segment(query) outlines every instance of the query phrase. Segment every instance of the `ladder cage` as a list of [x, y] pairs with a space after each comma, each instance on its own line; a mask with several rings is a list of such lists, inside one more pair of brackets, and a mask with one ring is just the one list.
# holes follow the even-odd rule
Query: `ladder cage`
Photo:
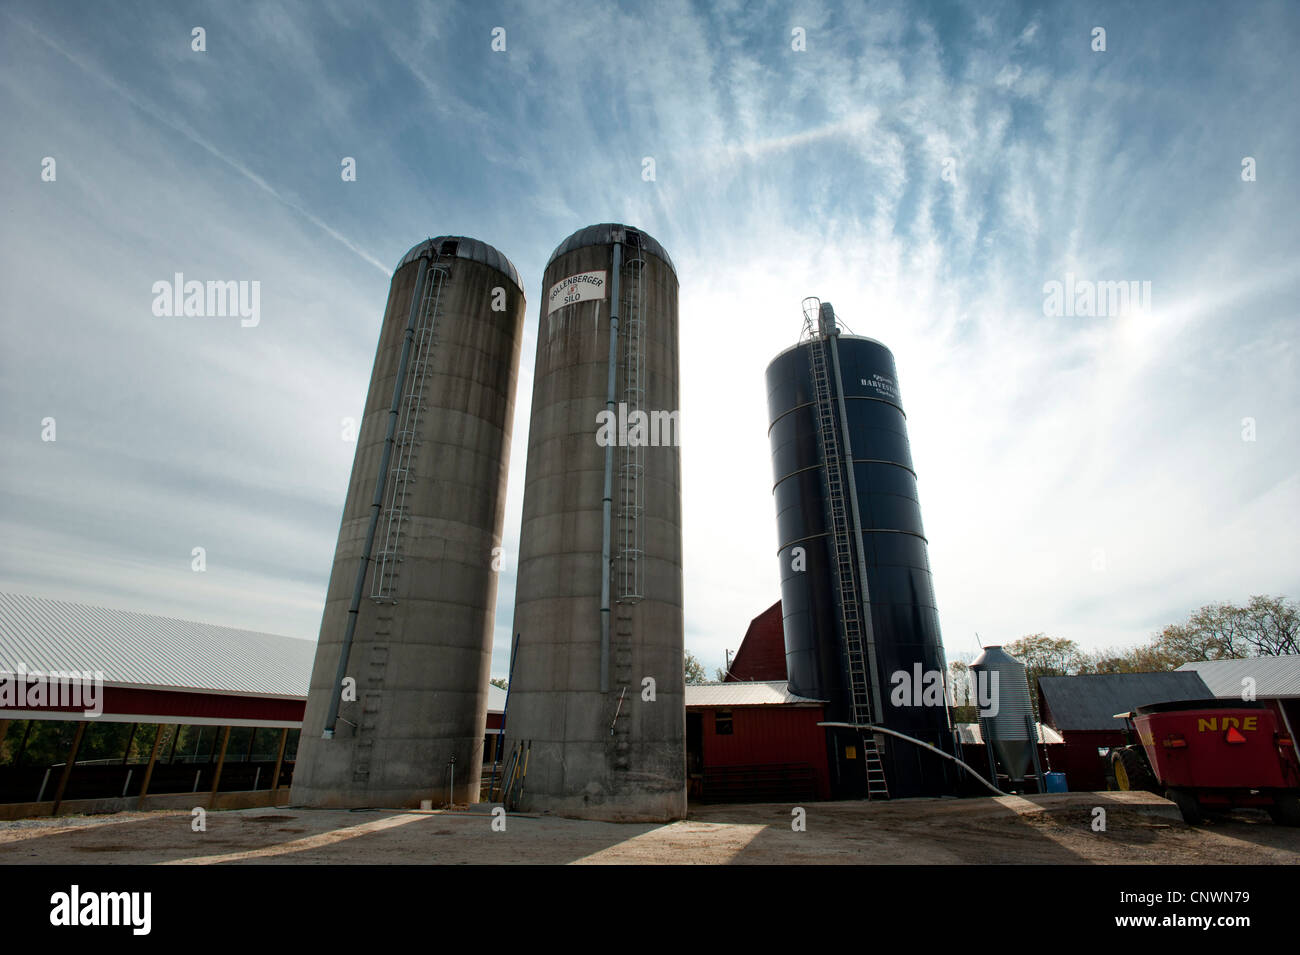
[[412, 344], [412, 351], [402, 388], [398, 427], [395, 433], [395, 451], [387, 474], [382, 521], [382, 545], [372, 559], [374, 566], [370, 598], [379, 602], [395, 602], [398, 566], [402, 559], [401, 545], [404, 525], [410, 518], [407, 500], [409, 487], [414, 474], [415, 457], [421, 443], [420, 427], [422, 412], [426, 410], [425, 391], [429, 367], [437, 340], [437, 319], [440, 312], [441, 294], [450, 275], [449, 266], [434, 261], [429, 267]]
[[[818, 332], [807, 303], [814, 300], [805, 300], [804, 336], [809, 340], [809, 359], [815, 395], [818, 439], [824, 463], [824, 481], [832, 544], [834, 589], [841, 628], [840, 640], [849, 687], [852, 722], [857, 725], [872, 723], [874, 712], [870, 668], [864, 646], [864, 615], [852, 541], [852, 530], [844, 469], [853, 465], [841, 456], [836, 412], [838, 396], [832, 390], [828, 356], [829, 346], [827, 338]], [[888, 798], [888, 789], [878, 741], [874, 734], [861, 734], [868, 798]]]
[[[643, 599], [645, 513], [645, 450], [643, 444], [624, 441], [619, 454], [618, 526], [616, 562], [616, 601], [631, 604]], [[624, 317], [622, 324], [623, 336], [620, 369], [622, 384], [622, 399], [629, 422], [634, 412], [646, 413], [645, 330], [645, 296], [644, 273], [646, 262], [639, 254], [639, 249], [631, 248], [623, 266], [621, 304]]]

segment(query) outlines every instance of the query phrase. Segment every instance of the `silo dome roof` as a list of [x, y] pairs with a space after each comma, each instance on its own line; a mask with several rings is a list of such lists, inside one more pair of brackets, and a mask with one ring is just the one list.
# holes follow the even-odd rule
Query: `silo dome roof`
[[[492, 246], [479, 240], [462, 236], [440, 236], [425, 240], [412, 247], [399, 263], [396, 270], [413, 261], [427, 251], [433, 251], [445, 256], [453, 256], [473, 260], [497, 269], [509, 277], [522, 293], [523, 287], [520, 277], [515, 267], [508, 258]], [[444, 245], [444, 243], [454, 243], [454, 245]]]
[[661, 259], [676, 274], [675, 265], [660, 243], [644, 231], [618, 223], [603, 223], [586, 227], [575, 232], [566, 239], [557, 247], [548, 260], [547, 267], [557, 258], [573, 250], [590, 246], [611, 244], [616, 241], [629, 243], [628, 233], [632, 233], [632, 242], [638, 240], [641, 248]]

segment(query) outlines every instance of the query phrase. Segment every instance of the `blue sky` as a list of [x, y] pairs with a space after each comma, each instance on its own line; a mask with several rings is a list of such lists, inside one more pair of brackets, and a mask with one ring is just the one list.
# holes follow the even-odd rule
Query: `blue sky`
[[[971, 4], [76, 4], [12, 2], [0, 11], [3, 357], [0, 361], [0, 588], [314, 638], [354, 451], [339, 427], [363, 402], [392, 267], [423, 236], [467, 233], [499, 247], [521, 271], [529, 301], [512, 458], [494, 671], [506, 669], [540, 280], [547, 256], [568, 233], [593, 222], [623, 221], [651, 232], [673, 255], [680, 277], [687, 646], [714, 668], [779, 592], [763, 374], [767, 361], [797, 338], [804, 295], [831, 300], [851, 330], [883, 340], [897, 357], [948, 654], [1042, 630], [1093, 647], [1130, 644], [1205, 603], [1265, 592], [1300, 596], [1300, 415], [1297, 76], [1300, 11], [1293, 3]], [[261, 323], [153, 316], [151, 286], [174, 275], [261, 281]], [[1151, 282], [1151, 302], [1116, 317], [1045, 316], [1044, 283], [1077, 280]], [[358, 181], [341, 181], [341, 157], [356, 157]], [[191, 571], [192, 547], [207, 549], [207, 572]], [[206, 29], [207, 52], [191, 50], [192, 27]], [[41, 441], [43, 418], [56, 418], [57, 441]], [[57, 180], [40, 179], [45, 156], [56, 158]], [[1242, 158], [1255, 159], [1257, 181], [1242, 181]], [[496, 26], [506, 28], [506, 51], [490, 49]], [[1106, 28], [1106, 51], [1091, 49], [1095, 26]], [[642, 180], [643, 158], [655, 158], [655, 181]]]

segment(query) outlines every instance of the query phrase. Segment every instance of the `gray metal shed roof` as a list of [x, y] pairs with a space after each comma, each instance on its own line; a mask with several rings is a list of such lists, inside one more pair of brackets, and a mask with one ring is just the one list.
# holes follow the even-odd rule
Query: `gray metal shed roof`
[[1300, 655], [1290, 655], [1254, 657], [1244, 659], [1189, 662], [1179, 667], [1177, 672], [1196, 672], [1209, 688], [1213, 696], [1223, 698], [1240, 698], [1243, 688], [1242, 679], [1251, 678], [1255, 680], [1255, 695], [1260, 698], [1300, 698]]
[[688, 684], [685, 689], [685, 707], [706, 706], [732, 706], [798, 704], [819, 704], [823, 702], [802, 697], [790, 692], [787, 681], [757, 681], [753, 682], [734, 681], [721, 683], [699, 684]]
[[[954, 724], [963, 745], [983, 745], [982, 730], [979, 723], [958, 723]], [[1060, 744], [1065, 741], [1060, 734], [1049, 726], [1045, 726], [1041, 723], [1035, 723], [1037, 742], [1045, 744]]]
[[306, 699], [316, 646], [315, 641], [17, 594], [0, 593], [0, 673], [16, 673], [20, 664], [28, 672], [102, 671], [106, 685], [190, 690], [235, 695]]
[[397, 265], [395, 271], [416, 259], [427, 250], [440, 251], [443, 242], [452, 241], [457, 243], [455, 257], [473, 260], [497, 269], [509, 277], [522, 293], [523, 287], [518, 271], [508, 258], [492, 246], [479, 240], [463, 236], [439, 236], [425, 240], [413, 246]]
[[1123, 724], [1114, 718], [1117, 713], [1128, 712], [1141, 705], [1179, 700], [1204, 699], [1210, 695], [1209, 689], [1196, 673], [1170, 672], [1101, 674], [1055, 677], [1040, 677], [1038, 681], [1039, 691], [1047, 707], [1044, 717], [1051, 726], [1064, 733], [1075, 731], [1120, 730]]
[[627, 242], [627, 232], [637, 233], [641, 249], [661, 259], [676, 274], [675, 266], [665, 249], [659, 242], [643, 230], [617, 223], [602, 223], [580, 229], [569, 236], [558, 246], [547, 261], [547, 268], [557, 258], [571, 251], [589, 246], [610, 244], [616, 241]]

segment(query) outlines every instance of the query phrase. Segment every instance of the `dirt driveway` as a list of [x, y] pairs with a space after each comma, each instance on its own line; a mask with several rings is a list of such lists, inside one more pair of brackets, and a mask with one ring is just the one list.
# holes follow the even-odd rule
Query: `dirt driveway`
[[[687, 820], [669, 825], [600, 823], [545, 816], [510, 815], [499, 832], [488, 807], [438, 812], [265, 809], [207, 813], [205, 832], [193, 832], [190, 813], [174, 811], [0, 822], [0, 864], [440, 863], [445, 864], [539, 863], [721, 864], [726, 863], [961, 864], [965, 863], [1300, 864], [1300, 829], [1274, 826], [1265, 814], [1244, 810], [1195, 828], [1185, 825], [1171, 803], [1145, 793], [1074, 793], [1029, 797], [903, 800], [889, 803], [808, 803], [804, 831], [793, 830], [792, 806], [771, 804], [695, 806]], [[1105, 832], [1091, 828], [1097, 806], [1105, 811]]]

